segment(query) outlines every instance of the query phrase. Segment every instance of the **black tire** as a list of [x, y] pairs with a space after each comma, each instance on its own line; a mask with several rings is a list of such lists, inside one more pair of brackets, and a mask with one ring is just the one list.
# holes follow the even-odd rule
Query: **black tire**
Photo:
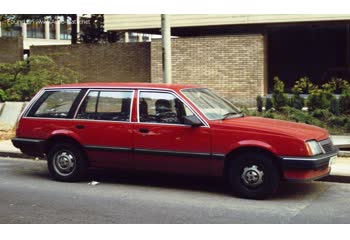
[[86, 177], [87, 169], [87, 162], [81, 150], [76, 144], [72, 143], [57, 143], [49, 150], [48, 157], [48, 167], [50, 175], [57, 181], [70, 182], [74, 182], [79, 181]]
[[262, 153], [243, 153], [231, 160], [228, 169], [228, 180], [233, 192], [240, 197], [244, 198], [253, 199], [264, 199], [270, 197], [277, 191], [280, 181], [280, 173], [272, 158]]

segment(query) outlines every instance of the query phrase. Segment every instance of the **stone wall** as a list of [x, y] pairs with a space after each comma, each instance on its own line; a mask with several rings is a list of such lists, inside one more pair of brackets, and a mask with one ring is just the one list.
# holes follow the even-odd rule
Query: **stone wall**
[[20, 37], [0, 37], [0, 63], [15, 63], [15, 62], [23, 59], [23, 39]]
[[31, 46], [30, 49], [31, 56], [36, 55], [45, 55], [51, 57], [56, 62], [77, 71], [79, 75], [79, 82], [150, 82], [150, 43], [118, 43], [116, 44], [89, 44], [67, 45], [43, 46]]

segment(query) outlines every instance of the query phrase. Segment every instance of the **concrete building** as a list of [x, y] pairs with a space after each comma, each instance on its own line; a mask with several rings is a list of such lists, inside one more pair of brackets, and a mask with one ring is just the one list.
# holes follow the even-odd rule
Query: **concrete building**
[[[55, 45], [67, 45], [71, 44], [71, 24], [70, 20], [63, 17], [59, 17], [52, 21], [49, 17], [45, 20], [31, 20], [15, 22], [14, 23], [5, 21], [0, 23], [0, 37], [18, 37], [20, 36], [23, 40], [23, 48], [25, 52], [29, 50], [30, 46]], [[78, 16], [77, 24], [78, 34], [80, 30], [80, 21]]]
[[[284, 14], [262, 15], [244, 15], [177, 14], [169, 15], [172, 35], [177, 38], [172, 39], [172, 66], [173, 83], [196, 83], [217, 89], [221, 94], [236, 102], [252, 104], [258, 94], [264, 95], [272, 91], [273, 77], [277, 76], [285, 82], [287, 92], [291, 89], [295, 81], [305, 76], [309, 77], [314, 83], [321, 84], [335, 77], [350, 79], [350, 15], [329, 15], [325, 14], [295, 15]], [[117, 15], [107, 15], [105, 17], [105, 30], [123, 32], [127, 35], [130, 31], [147, 34], [160, 34], [161, 20], [159, 14]], [[162, 80], [161, 57], [161, 49], [159, 40], [151, 43], [151, 82], [158, 82]]]

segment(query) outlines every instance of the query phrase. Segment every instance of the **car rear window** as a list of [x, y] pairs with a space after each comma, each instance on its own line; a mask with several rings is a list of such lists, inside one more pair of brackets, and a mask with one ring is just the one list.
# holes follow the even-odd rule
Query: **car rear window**
[[27, 116], [29, 117], [48, 118], [68, 118], [69, 113], [71, 108], [74, 101], [77, 97], [80, 91], [80, 90], [76, 89], [72, 90], [67, 90], [47, 91], [42, 95], [34, 105], [30, 111]]
[[112, 121], [119, 121], [123, 122], [130, 121], [131, 105], [131, 101], [133, 93], [132, 91], [123, 91], [115, 90], [111, 91], [103, 90], [100, 91], [96, 90], [91, 90], [88, 94], [82, 103], [77, 113], [76, 119], [99, 120]]

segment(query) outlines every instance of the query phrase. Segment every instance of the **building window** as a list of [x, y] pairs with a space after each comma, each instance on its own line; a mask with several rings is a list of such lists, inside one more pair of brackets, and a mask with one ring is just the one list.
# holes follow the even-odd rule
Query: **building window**
[[50, 39], [56, 39], [56, 23], [52, 22], [54, 23], [50, 23], [50, 28], [49, 26], [50, 31], [49, 36], [50, 34]]
[[5, 22], [1, 22], [1, 28], [2, 36], [8, 37], [12, 37], [21, 36], [22, 28], [20, 25], [21, 24], [9, 24]]
[[71, 24], [61, 24], [60, 29], [60, 39], [63, 40], [70, 40], [71, 38]]
[[45, 24], [40, 22], [35, 22], [27, 24], [27, 37], [30, 38], [45, 38]]

